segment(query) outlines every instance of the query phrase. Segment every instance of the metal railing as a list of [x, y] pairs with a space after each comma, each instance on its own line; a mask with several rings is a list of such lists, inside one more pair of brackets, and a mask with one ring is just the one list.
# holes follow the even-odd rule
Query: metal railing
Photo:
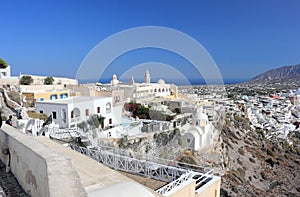
[[196, 190], [198, 189], [214, 177], [213, 176], [214, 171], [212, 168], [211, 170], [205, 173], [200, 175], [201, 176], [197, 178], [197, 176], [200, 174], [195, 175], [193, 178], [195, 179], [196, 183]]
[[187, 172], [187, 170], [171, 166], [156, 163], [151, 161], [145, 160], [141, 160], [125, 156], [120, 155], [107, 151], [96, 148], [96, 147], [92, 148], [88, 148], [75, 145], [70, 145], [71, 148], [96, 160], [99, 162], [116, 170], [118, 170], [132, 173], [157, 180], [168, 182], [172, 181], [176, 179]]
[[165, 196], [168, 196], [172, 191], [173, 193], [174, 189], [187, 182], [187, 181], [192, 179], [194, 173], [192, 172], [186, 172], [188, 173], [184, 174], [177, 179], [166, 185], [162, 187], [157, 190], [156, 191], [156, 192]]
[[48, 127], [47, 129], [48, 129], [49, 136], [53, 137], [51, 138], [60, 139], [73, 138], [80, 137], [80, 133], [75, 129], [61, 129], [53, 127], [52, 128]]
[[165, 196], [169, 195], [181, 185], [192, 179], [194, 179], [196, 183], [196, 187], [195, 190], [202, 186], [212, 178], [213, 174], [213, 169], [202, 173], [196, 170], [187, 169], [180, 166], [171, 166], [167, 164], [163, 164], [143, 159], [138, 159], [123, 155], [117, 154], [101, 148], [100, 146], [89, 148], [70, 144], [70, 148], [90, 157], [99, 162], [107, 166], [116, 170], [127, 172], [150, 178], [161, 181], [168, 182], [170, 183], [155, 191]]

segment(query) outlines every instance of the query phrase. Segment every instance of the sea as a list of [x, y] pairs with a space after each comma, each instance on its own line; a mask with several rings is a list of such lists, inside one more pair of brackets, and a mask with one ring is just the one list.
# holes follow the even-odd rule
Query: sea
[[[195, 85], [205, 85], [207, 84], [204, 79], [190, 79], [187, 81], [181, 81], [177, 79], [168, 79], [167, 78], [166, 83], [170, 84], [174, 84], [178, 86]], [[90, 83], [94, 83], [98, 82], [103, 84], [107, 84], [110, 83], [111, 79], [112, 78], [102, 78], [99, 80], [79, 80], [79, 83], [83, 84]], [[243, 83], [244, 82], [246, 82], [250, 79], [223, 79], [223, 84], [227, 85]], [[143, 81], [143, 79], [139, 79], [141, 80], [136, 80], [137, 83], [142, 83]], [[130, 79], [126, 79], [123, 81], [128, 82], [130, 81]], [[154, 79], [152, 79], [152, 82], [154, 82], [158, 80]]]

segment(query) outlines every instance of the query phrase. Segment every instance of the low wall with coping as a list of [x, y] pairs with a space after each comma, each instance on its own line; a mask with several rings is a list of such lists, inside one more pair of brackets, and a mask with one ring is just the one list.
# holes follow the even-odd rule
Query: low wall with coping
[[24, 135], [14, 128], [4, 124], [0, 130], [0, 160], [7, 165], [8, 161], [8, 155], [3, 154], [3, 149], [8, 149], [11, 155], [10, 162], [11, 171], [17, 179], [26, 193], [33, 197], [38, 197], [43, 196], [47, 197], [73, 196], [87, 196], [86, 190], [82, 184], [78, 175], [70, 159], [59, 153], [52, 150], [50, 151], [46, 146], [35, 139], [29, 136]]
[[9, 107], [14, 110], [16, 111], [16, 109], [21, 107], [19, 104], [12, 100], [11, 100], [7, 94], [7, 92], [4, 88], [0, 88], [0, 92], [2, 92], [4, 96], [6, 103], [8, 106]]
[[203, 197], [212, 196], [219, 197], [220, 195], [221, 178], [219, 177], [214, 176], [210, 182], [203, 186], [199, 189], [196, 192], [196, 193], [195, 197]]
[[0, 84], [5, 85], [18, 85], [19, 84], [19, 80], [18, 77], [11, 77], [9, 78], [4, 78], [0, 79]]

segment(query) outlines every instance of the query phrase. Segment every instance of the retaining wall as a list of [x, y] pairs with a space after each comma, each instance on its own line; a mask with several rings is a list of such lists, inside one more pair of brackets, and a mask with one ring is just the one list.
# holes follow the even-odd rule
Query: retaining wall
[[24, 135], [14, 128], [4, 124], [0, 130], [0, 160], [7, 165], [8, 160], [8, 156], [3, 154], [1, 150], [8, 149], [11, 155], [10, 164], [11, 170], [27, 194], [33, 197], [52, 197], [73, 196], [87, 196], [86, 190], [82, 184], [78, 175], [70, 159], [52, 150], [51, 151], [43, 144], [36, 140], [32, 137]]

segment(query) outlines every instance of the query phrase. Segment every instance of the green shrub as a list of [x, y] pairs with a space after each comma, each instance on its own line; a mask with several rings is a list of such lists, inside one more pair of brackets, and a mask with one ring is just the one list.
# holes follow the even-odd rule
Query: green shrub
[[87, 132], [88, 130], [87, 124], [88, 126], [87, 122], [83, 121], [77, 124], [78, 128], [82, 129], [84, 132]]
[[180, 136], [178, 139], [178, 145], [182, 146], [183, 144], [183, 140]]
[[96, 128], [100, 128], [99, 127], [103, 122], [105, 118], [106, 117], [104, 117], [95, 114], [91, 116], [87, 121], [87, 122], [91, 127], [92, 129]]
[[27, 113], [30, 118], [39, 119], [44, 120], [45, 121], [48, 117], [46, 114], [42, 113], [37, 113], [34, 111], [28, 111]]
[[128, 137], [126, 136], [123, 137], [118, 140], [119, 147], [123, 149], [125, 149], [128, 144]]
[[268, 149], [267, 150], [267, 155], [269, 155], [273, 157], [275, 156], [275, 154], [272, 150]]
[[141, 129], [142, 132], [148, 132], [148, 125], [144, 124]]
[[26, 75], [22, 76], [19, 82], [20, 85], [31, 85], [29, 84], [33, 83], [33, 78], [31, 76], [27, 76]]
[[8, 64], [7, 64], [5, 60], [4, 62], [4, 60], [0, 58], [0, 68], [3, 69], [7, 68]]
[[44, 80], [44, 85], [52, 85], [54, 81], [53, 77], [46, 77]]
[[180, 160], [179, 161], [179, 162], [195, 165], [197, 165], [197, 163], [193, 157], [189, 156], [182, 156]]
[[2, 116], [2, 121], [6, 121], [7, 119], [7, 117], [6, 116]]
[[262, 136], [263, 139], [265, 137], [263, 132], [264, 131], [260, 129], [256, 129], [256, 132]]
[[289, 159], [289, 155], [285, 154], [284, 153], [284, 157], [287, 159]]
[[179, 108], [175, 108], [173, 111], [174, 113], [179, 114], [181, 113], [181, 109]]

